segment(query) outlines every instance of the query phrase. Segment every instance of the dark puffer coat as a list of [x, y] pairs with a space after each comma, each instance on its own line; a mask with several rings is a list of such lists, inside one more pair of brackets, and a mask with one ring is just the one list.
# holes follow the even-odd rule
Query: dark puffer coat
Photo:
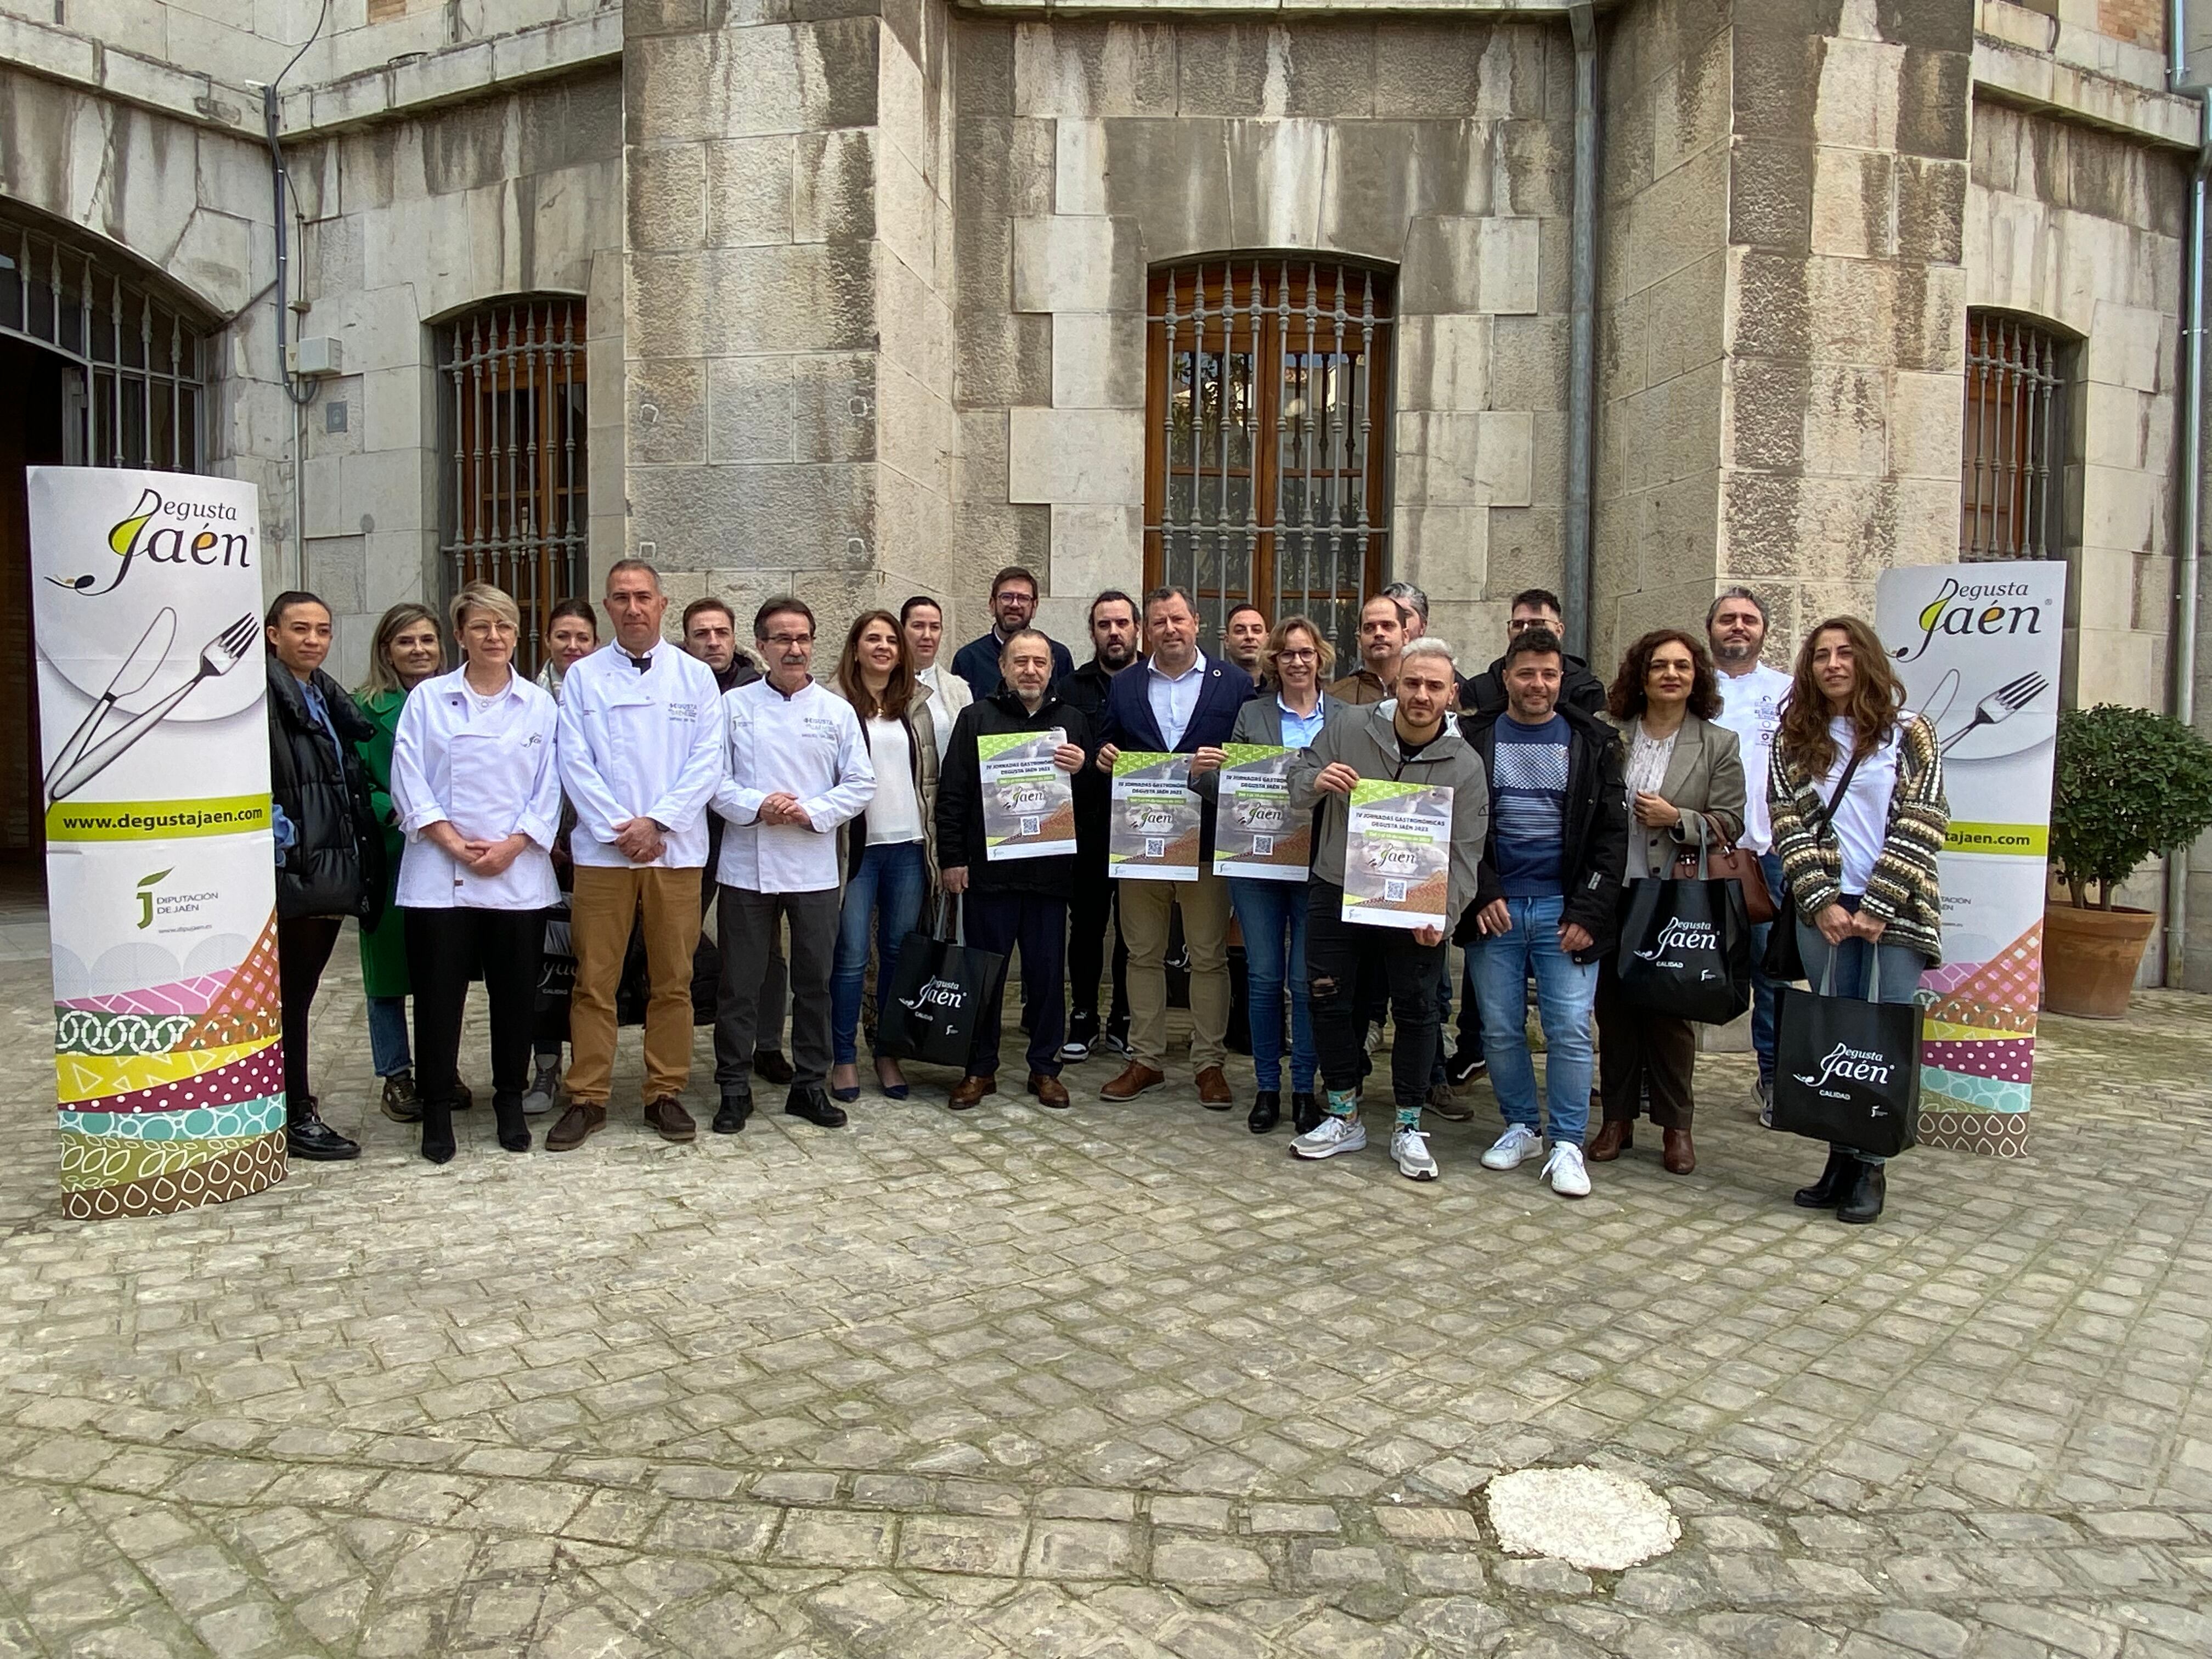
[[387, 886], [383, 836], [371, 803], [371, 785], [355, 746], [371, 738], [375, 729], [348, 694], [319, 669], [311, 678], [340, 740], [337, 749], [309, 711], [301, 684], [272, 653], [267, 657], [268, 713], [272, 799], [295, 830], [294, 845], [278, 855], [276, 879], [277, 914], [282, 919], [349, 915], [373, 926], [383, 910]]

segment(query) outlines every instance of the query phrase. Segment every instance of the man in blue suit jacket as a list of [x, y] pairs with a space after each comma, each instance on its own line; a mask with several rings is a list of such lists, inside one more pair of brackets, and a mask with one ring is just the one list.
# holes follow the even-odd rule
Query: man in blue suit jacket
[[[1037, 577], [1025, 567], [1012, 566], [1001, 569], [994, 579], [990, 599], [994, 627], [959, 649], [952, 661], [952, 670], [969, 685], [977, 702], [994, 696], [1001, 685], [1000, 656], [1006, 643], [1017, 633], [1030, 628], [1039, 599]], [[1052, 655], [1054, 687], [1057, 687], [1073, 672], [1073, 657], [1066, 647], [1047, 636]]]
[[[1224, 1069], [1231, 1005], [1226, 937], [1231, 906], [1226, 881], [1212, 872], [1212, 821], [1203, 816], [1197, 881], [1122, 879], [1119, 890], [1122, 931], [1128, 952], [1127, 987], [1131, 1013], [1129, 1065], [1100, 1091], [1107, 1100], [1125, 1101], [1164, 1084], [1167, 1000], [1165, 963], [1172, 914], [1179, 908], [1190, 965], [1191, 1058], [1200, 1101], [1208, 1109], [1226, 1110], [1233, 1102]], [[1256, 692], [1250, 675], [1234, 665], [1207, 659], [1197, 647], [1198, 617], [1189, 595], [1179, 587], [1161, 587], [1147, 595], [1144, 611], [1148, 658], [1114, 678], [1107, 698], [1099, 767], [1110, 772], [1118, 750], [1188, 753], [1200, 769], [1219, 765], [1239, 708]]]

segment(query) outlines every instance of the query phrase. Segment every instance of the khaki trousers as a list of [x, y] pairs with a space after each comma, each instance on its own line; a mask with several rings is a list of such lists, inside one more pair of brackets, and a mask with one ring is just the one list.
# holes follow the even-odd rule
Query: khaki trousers
[[577, 865], [571, 901], [571, 933], [576, 965], [570, 1012], [571, 1065], [566, 1081], [571, 1097], [581, 1104], [606, 1104], [617, 1031], [616, 999], [633, 922], [640, 914], [650, 987], [644, 1034], [645, 1101], [682, 1093], [689, 1083], [693, 1036], [692, 963], [701, 929], [697, 868], [647, 867], [623, 869]]
[[1193, 1072], [1225, 1065], [1231, 994], [1225, 942], [1231, 906], [1226, 880], [1208, 869], [1194, 883], [1127, 879], [1118, 881], [1122, 933], [1128, 952], [1127, 989], [1131, 1013], [1130, 1043], [1133, 1060], [1156, 1070], [1164, 1070], [1167, 997], [1165, 964], [1172, 911], [1180, 908], [1189, 963], [1189, 996], [1193, 1021], [1190, 1056]]

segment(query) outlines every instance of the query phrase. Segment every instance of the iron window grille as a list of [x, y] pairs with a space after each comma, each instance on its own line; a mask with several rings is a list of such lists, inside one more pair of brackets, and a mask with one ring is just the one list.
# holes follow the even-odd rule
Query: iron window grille
[[1960, 558], [1969, 562], [2063, 558], [2065, 346], [2057, 336], [2033, 324], [2001, 313], [1971, 312], [1968, 317], [1964, 428]]
[[1273, 619], [1300, 611], [1315, 620], [1344, 662], [1357, 663], [1357, 619], [1362, 596], [1380, 586], [1389, 533], [1384, 465], [1393, 295], [1389, 273], [1315, 260], [1239, 258], [1196, 264], [1154, 273], [1150, 291], [1145, 547], [1146, 585], [1180, 584], [1196, 599], [1204, 641], [1218, 641], [1230, 606], [1249, 599]]
[[481, 580], [514, 597], [523, 618], [517, 663], [531, 672], [539, 665], [547, 613], [558, 600], [584, 592], [586, 583], [587, 496], [586, 309], [581, 300], [555, 298], [498, 302], [447, 325], [441, 332], [441, 444], [447, 461], [441, 519], [442, 569], [448, 599], [464, 586]]
[[143, 287], [102, 266], [94, 253], [20, 226], [0, 227], [0, 333], [31, 343], [65, 358], [76, 372], [64, 380], [63, 446], [66, 464], [198, 472], [204, 470], [207, 354], [201, 327]]

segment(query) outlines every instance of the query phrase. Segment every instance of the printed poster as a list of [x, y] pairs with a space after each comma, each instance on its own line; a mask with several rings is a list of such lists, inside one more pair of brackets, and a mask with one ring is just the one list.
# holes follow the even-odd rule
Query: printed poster
[[1920, 1139], [1925, 1143], [2010, 1156], [2024, 1153], [2041, 979], [2041, 937], [2067, 568], [2058, 562], [1894, 568], [1879, 578], [1876, 627], [1906, 688], [1906, 707], [1932, 724], [1942, 757], [1952, 823], [1939, 866], [1943, 896], [1943, 964], [1922, 976], [1924, 1026]]
[[1073, 854], [1077, 847], [1071, 778], [1054, 765], [1054, 751], [1067, 741], [1065, 729], [1054, 727], [1044, 732], [979, 735], [977, 741], [988, 862]]
[[1453, 788], [1364, 778], [1354, 786], [1348, 811], [1342, 921], [1409, 929], [1444, 927], [1448, 909]]
[[1303, 882], [1308, 879], [1311, 853], [1311, 813], [1293, 814], [1289, 801], [1287, 775], [1301, 750], [1284, 746], [1233, 744], [1224, 745], [1225, 760], [1219, 771], [1214, 824], [1214, 871], [1218, 875]]
[[1116, 878], [1194, 882], [1199, 877], [1201, 799], [1188, 789], [1188, 754], [1121, 750], [1114, 763], [1109, 824], [1109, 874]]
[[64, 1212], [78, 1218], [165, 1214], [258, 1192], [284, 1177], [286, 1117], [278, 1008], [258, 495], [252, 484], [222, 478], [116, 469], [30, 467], [27, 477], [54, 1000], [54, 1041]]

